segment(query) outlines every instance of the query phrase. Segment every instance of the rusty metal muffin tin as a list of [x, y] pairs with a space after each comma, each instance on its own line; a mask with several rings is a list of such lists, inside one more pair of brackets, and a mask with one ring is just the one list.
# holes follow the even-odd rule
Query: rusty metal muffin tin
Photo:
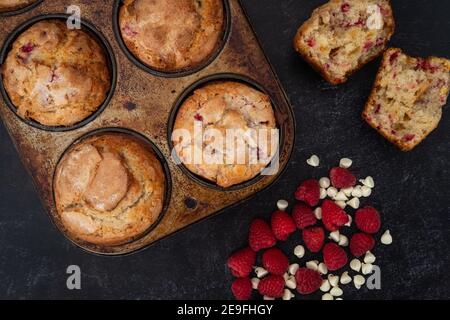
[[[48, 130], [34, 126], [20, 119], [8, 105], [8, 98], [1, 99], [0, 114], [24, 165], [32, 177], [45, 209], [56, 226], [69, 240], [89, 252], [108, 255], [126, 254], [143, 248], [196, 222], [219, 212], [246, 199], [272, 184], [285, 168], [293, 149], [295, 137], [295, 126], [292, 109], [280, 84], [261, 48], [242, 7], [238, 0], [228, 0], [226, 4], [228, 15], [227, 29], [225, 33], [224, 44], [209, 63], [194, 71], [167, 75], [153, 72], [135, 64], [118, 41], [117, 18], [117, 1], [55, 0], [41, 3], [18, 15], [0, 18], [2, 51], [7, 53], [6, 40], [23, 24], [40, 15], [64, 14], [68, 5], [80, 6], [82, 19], [101, 39], [105, 38], [106, 49], [117, 65], [117, 84], [112, 90], [112, 96], [103, 110], [87, 121], [69, 130]], [[126, 132], [144, 137], [162, 161], [168, 180], [166, 196], [166, 205], [159, 222], [140, 238], [126, 244], [115, 246], [104, 246], [91, 244], [69, 237], [56, 211], [53, 192], [53, 177], [58, 161], [67, 149], [83, 137], [108, 130]], [[171, 160], [170, 131], [174, 116], [181, 100], [199, 84], [220, 79], [243, 81], [264, 91], [271, 97], [280, 134], [279, 169], [277, 176], [259, 176], [246, 183], [227, 189], [217, 188], [213, 185], [195, 177]]]

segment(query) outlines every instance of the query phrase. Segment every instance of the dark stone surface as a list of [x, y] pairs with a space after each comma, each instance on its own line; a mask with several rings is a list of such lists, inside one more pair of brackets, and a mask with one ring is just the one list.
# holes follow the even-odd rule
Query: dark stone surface
[[[297, 28], [323, 0], [243, 0], [244, 4], [264, 48], [284, 86], [295, 110], [298, 133], [298, 142], [288, 170], [277, 183], [251, 200], [162, 241], [139, 253], [123, 257], [113, 258], [101, 257], [88, 254], [68, 243], [52, 225], [41, 207], [30, 180], [23, 168], [4, 128], [0, 126], [0, 298], [117, 298], [162, 299], [167, 298], [227, 299], [232, 297], [229, 288], [232, 279], [225, 265], [228, 255], [234, 250], [245, 245], [249, 223], [256, 216], [268, 218], [278, 199], [286, 198], [292, 202], [292, 194], [298, 182], [311, 176], [318, 177], [325, 174], [328, 166], [335, 165], [343, 155], [354, 159], [354, 171], [362, 176], [373, 175], [377, 185], [370, 201], [382, 211], [383, 229], [390, 228], [394, 238], [394, 245], [376, 247], [375, 253], [382, 272], [382, 290], [356, 290], [347, 285], [345, 299], [438, 298], [450, 298], [450, 282], [448, 245], [450, 241], [449, 188], [449, 116], [446, 111], [438, 129], [412, 153], [401, 153], [360, 120], [360, 114], [373, 82], [379, 61], [375, 60], [351, 78], [349, 82], [338, 87], [329, 86], [291, 50], [291, 42]], [[397, 22], [397, 31], [391, 43], [415, 55], [437, 55], [449, 57], [450, 0], [394, 0], [393, 4]], [[82, 272], [82, 289], [78, 291], [67, 291], [65, 270], [69, 264], [80, 265]], [[313, 152], [321, 156], [322, 164], [318, 169], [309, 168], [304, 162]], [[299, 241], [300, 237], [297, 232], [284, 247], [290, 251]], [[319, 298], [319, 293], [308, 298]]]

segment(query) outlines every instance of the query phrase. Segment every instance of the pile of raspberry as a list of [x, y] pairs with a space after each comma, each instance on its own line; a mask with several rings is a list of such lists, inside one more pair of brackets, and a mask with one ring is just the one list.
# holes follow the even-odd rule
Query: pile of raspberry
[[[278, 210], [272, 214], [270, 224], [258, 218], [251, 222], [248, 239], [248, 246], [233, 253], [228, 260], [228, 266], [235, 279], [231, 287], [232, 292], [237, 300], [250, 300], [254, 289], [267, 300], [279, 298], [289, 300], [295, 296], [290, 290], [295, 290], [301, 295], [307, 295], [320, 290], [326, 293], [322, 296], [322, 300], [342, 299], [343, 290], [338, 285], [353, 282], [347, 270], [339, 276], [331, 274], [324, 278], [329, 271], [337, 272], [349, 265], [351, 269], [357, 272], [361, 270], [364, 275], [371, 273], [375, 256], [371, 253], [376, 243], [374, 236], [379, 232], [381, 225], [380, 215], [376, 208], [368, 205], [359, 209], [359, 197], [369, 197], [371, 191], [362, 195], [361, 188], [374, 188], [373, 178], [369, 177], [360, 181], [363, 185], [357, 185], [357, 179], [347, 166], [340, 166], [331, 169], [328, 177], [303, 181], [295, 192], [295, 198], [298, 202], [294, 206], [291, 213], [286, 212], [287, 202], [283, 200], [278, 201]], [[287, 255], [275, 245], [280, 241], [285, 241], [299, 228], [304, 246], [313, 254], [320, 256], [322, 263], [316, 260], [308, 261], [303, 267], [296, 263], [290, 264]], [[339, 232], [350, 227], [353, 219], [358, 230], [347, 237]], [[354, 286], [358, 289], [364, 284], [365, 278], [358, 274], [353, 277]], [[299, 244], [293, 252], [299, 259], [304, 256], [305, 248]], [[348, 206], [357, 209], [353, 218], [344, 210]], [[388, 229], [381, 239], [383, 243], [390, 244], [386, 237], [390, 237]], [[261, 253], [262, 267], [255, 266], [258, 253]], [[349, 264], [349, 254], [354, 258]]]

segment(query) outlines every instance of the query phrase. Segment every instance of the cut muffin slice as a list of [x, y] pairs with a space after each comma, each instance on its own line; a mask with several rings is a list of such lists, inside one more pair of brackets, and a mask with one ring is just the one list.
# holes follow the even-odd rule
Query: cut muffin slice
[[395, 24], [392, 9], [389, 0], [332, 0], [315, 10], [310, 18], [299, 29], [294, 40], [294, 48], [301, 56], [329, 82], [333, 84], [339, 84], [345, 82], [351, 74], [373, 59], [380, 55], [386, 48], [387, 43], [394, 32]]
[[444, 58], [430, 57], [425, 59], [407, 56], [400, 49], [390, 48], [385, 54], [373, 88], [363, 113], [363, 118], [374, 128], [405, 152], [411, 150], [416, 146], [431, 132], [437, 127], [442, 115], [442, 108], [446, 103], [449, 91], [450, 79], [450, 60]]

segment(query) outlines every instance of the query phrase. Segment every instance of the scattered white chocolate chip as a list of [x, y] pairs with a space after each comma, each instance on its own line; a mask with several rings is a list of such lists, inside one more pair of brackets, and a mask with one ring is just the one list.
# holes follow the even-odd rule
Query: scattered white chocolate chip
[[325, 199], [327, 196], [327, 190], [323, 188], [320, 188], [320, 192], [319, 197], [321, 199]]
[[345, 225], [345, 226], [350, 227], [352, 223], [353, 219], [352, 216], [351, 216], [347, 214], [348, 218], [348, 221]]
[[330, 291], [330, 294], [335, 297], [337, 297], [342, 296], [343, 292], [342, 289], [337, 286], [333, 287]]
[[277, 205], [278, 209], [282, 211], [285, 211], [288, 206], [288, 202], [286, 200], [280, 199], [279, 201], [278, 199]]
[[305, 250], [303, 246], [301, 245], [297, 245], [294, 249], [294, 255], [299, 258], [302, 258], [304, 256], [305, 252]]
[[295, 275], [295, 274], [299, 268], [299, 264], [295, 263], [290, 265], [288, 270], [291, 275]]
[[372, 191], [372, 189], [366, 186], [362, 186], [361, 188], [361, 192], [363, 197], [369, 197], [371, 195]]
[[386, 230], [382, 236], [381, 239], [381, 243], [385, 245], [388, 245], [392, 244], [393, 240], [389, 230]]
[[266, 296], [263, 296], [263, 300], [275, 300], [275, 298]]
[[375, 186], [375, 184], [373, 178], [370, 176], [369, 176], [364, 179], [360, 180], [361, 183], [366, 186], [370, 188], [374, 188]]
[[362, 197], [362, 193], [361, 186], [357, 185], [359, 186], [357, 186], [353, 188], [351, 196], [354, 197]]
[[351, 260], [350, 264], [350, 268], [355, 271], [358, 272], [359, 272], [361, 268], [361, 264], [360, 260], [359, 260], [355, 258], [356, 259]]
[[328, 279], [330, 283], [331, 286], [334, 287], [338, 285], [339, 281], [339, 276], [338, 276], [331, 274], [328, 277]]
[[317, 207], [314, 211], [314, 216], [315, 214], [316, 219], [321, 220], [322, 218], [322, 209], [321, 207]]
[[329, 240], [330, 239], [336, 242], [339, 242], [340, 234], [338, 230], [331, 232], [329, 236]]
[[290, 276], [287, 272], [283, 274], [283, 278], [285, 281], [286, 282], [289, 278]]
[[361, 271], [363, 275], [367, 275], [371, 273], [373, 269], [373, 265], [369, 263], [363, 263], [361, 269]]
[[353, 280], [352, 279], [349, 275], [347, 271], [346, 271], [341, 275], [340, 280], [341, 284], [345, 284], [344, 285], [349, 283]]
[[352, 163], [352, 160], [348, 158], [342, 158], [340, 161], [339, 165], [341, 168], [345, 168], [346, 169], [350, 167], [351, 167]]
[[324, 275], [328, 273], [328, 270], [326, 265], [324, 265], [326, 264], [322, 262], [320, 263], [319, 263], [317, 271], [321, 274]]
[[259, 278], [261, 278], [267, 275], [268, 273], [269, 272], [265, 269], [261, 267], [256, 267], [254, 271], [255, 271], [256, 276]]
[[317, 260], [314, 260], [306, 262], [306, 268], [316, 271], [318, 270], [318, 262]]
[[326, 280], [323, 280], [321, 287], [320, 285], [320, 290], [323, 292], [328, 292], [331, 288], [331, 286], [329, 280], [325, 279]]
[[325, 293], [324, 296], [323, 294], [321, 299], [324, 300], [334, 300], [334, 297], [329, 293]]
[[320, 160], [318, 156], [317, 155], [313, 155], [308, 159], [306, 160], [307, 164], [313, 167], [318, 167], [320, 163]]
[[344, 235], [340, 234], [339, 237], [338, 245], [341, 246], [345, 247], [348, 246], [349, 242], [348, 238]]
[[345, 209], [346, 205], [345, 201], [335, 201], [335, 202], [341, 209]]
[[327, 177], [323, 177], [319, 179], [319, 184], [321, 188], [327, 189], [330, 185], [330, 179]]
[[358, 209], [360, 205], [360, 201], [359, 198], [355, 197], [352, 198], [352, 199], [345, 203], [354, 209]]
[[284, 289], [283, 293], [282, 300], [291, 300], [294, 296], [290, 290], [288, 289]]
[[294, 276], [290, 276], [292, 277], [289, 277], [287, 281], [285, 281], [286, 287], [290, 288], [291, 289], [296, 289], [297, 286], [296, 281]]
[[347, 201], [348, 199], [346, 195], [345, 195], [343, 191], [339, 191], [334, 198], [335, 201]]
[[327, 187], [327, 196], [331, 198], [334, 198], [337, 194], [338, 193], [337, 189], [333, 187], [329, 187], [328, 189]]
[[357, 275], [355, 276], [354, 276], [353, 280], [354, 286], [357, 288], [355, 289], [360, 289], [363, 284], [364, 286], [365, 281], [365, 278], [361, 275]]
[[255, 291], [257, 289], [260, 281], [260, 279], [255, 277], [256, 278], [253, 278], [251, 279], [252, 287]]
[[381, 12], [380, 6], [373, 4], [370, 5], [369, 4], [366, 11], [368, 16], [368, 17], [366, 21], [366, 25], [369, 30], [380, 30], [382, 29], [384, 25], [384, 21], [383, 16]]
[[350, 197], [352, 193], [353, 187], [351, 187], [349, 188], [341, 189], [342, 192], [348, 197]]
[[376, 261], [376, 257], [369, 251], [367, 251], [364, 257], [364, 263], [371, 264], [375, 262]]

